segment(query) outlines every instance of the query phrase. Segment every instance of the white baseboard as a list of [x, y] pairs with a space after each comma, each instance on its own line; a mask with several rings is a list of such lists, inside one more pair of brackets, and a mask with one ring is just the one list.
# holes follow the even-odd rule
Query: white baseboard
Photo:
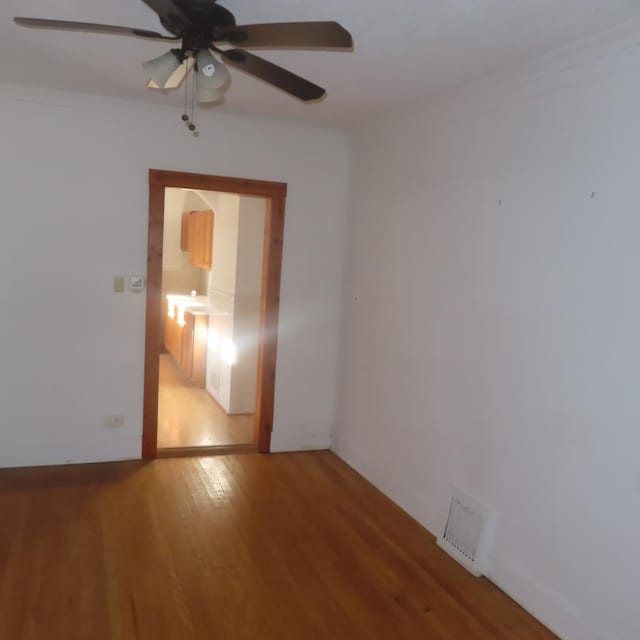
[[563, 640], [620, 640], [608, 632], [596, 631], [585, 623], [584, 618], [578, 611], [575, 606], [565, 600], [560, 596], [536, 584], [529, 576], [492, 556], [489, 562], [490, 569], [486, 577], [502, 590]]
[[121, 461], [141, 458], [141, 436], [133, 436], [119, 439], [87, 442], [69, 442], [40, 444], [12, 443], [3, 445], [0, 451], [0, 468], [58, 465]]
[[304, 450], [324, 450], [329, 449], [330, 441], [328, 435], [322, 435], [318, 436], [302, 432], [294, 433], [286, 433], [274, 431], [271, 438], [271, 452], [275, 453], [292, 452]]

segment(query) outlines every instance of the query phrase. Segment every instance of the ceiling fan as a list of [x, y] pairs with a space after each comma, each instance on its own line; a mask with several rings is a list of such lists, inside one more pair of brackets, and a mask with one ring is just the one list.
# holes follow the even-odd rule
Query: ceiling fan
[[[196, 98], [199, 102], [212, 102], [221, 99], [230, 79], [229, 71], [214, 53], [226, 63], [266, 82], [305, 102], [317, 100], [325, 96], [325, 89], [265, 59], [236, 47], [250, 48], [254, 47], [349, 50], [354, 46], [351, 34], [336, 22], [297, 22], [237, 25], [233, 14], [214, 0], [142, 0], [159, 15], [160, 23], [172, 35], [167, 35], [143, 29], [91, 23], [18, 17], [14, 18], [16, 24], [27, 27], [134, 36], [156, 40], [181, 41], [181, 46], [143, 64], [149, 76], [148, 87], [159, 89], [173, 89], [178, 87], [192, 68], [195, 72]], [[229, 43], [233, 48], [220, 49], [217, 43]]]

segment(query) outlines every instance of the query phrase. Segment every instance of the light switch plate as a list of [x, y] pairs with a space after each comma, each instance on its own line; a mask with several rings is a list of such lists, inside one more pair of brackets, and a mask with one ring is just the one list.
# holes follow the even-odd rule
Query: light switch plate
[[125, 289], [125, 275], [115, 275], [113, 283], [113, 291], [116, 293], [123, 293]]

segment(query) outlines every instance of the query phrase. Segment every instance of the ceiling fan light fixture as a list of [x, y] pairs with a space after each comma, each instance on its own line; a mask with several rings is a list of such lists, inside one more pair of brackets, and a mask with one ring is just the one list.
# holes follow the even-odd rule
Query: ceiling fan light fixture
[[197, 87], [196, 92], [196, 98], [197, 102], [202, 103], [208, 103], [217, 102], [223, 100], [225, 92], [219, 89], [206, 89], [201, 87]]
[[184, 63], [184, 55], [179, 49], [173, 49], [154, 59], [146, 62], [142, 65], [146, 72], [149, 78], [148, 87], [156, 89], [170, 89], [177, 88], [184, 78], [187, 72], [187, 68]]
[[226, 89], [230, 83], [231, 77], [227, 67], [219, 60], [214, 57], [210, 50], [206, 49], [201, 49], [197, 54], [196, 58], [197, 70], [196, 82], [198, 90], [211, 91]]
[[[352, 34], [335, 21], [282, 22], [238, 25], [233, 14], [213, 0], [143, 0], [157, 15], [162, 25], [172, 35], [131, 27], [73, 21], [18, 17], [13, 19], [17, 26], [102, 34], [124, 35], [153, 40], [181, 41], [181, 45], [152, 60], [142, 63], [147, 75], [147, 87], [161, 91], [175, 89], [184, 84], [186, 112], [190, 104], [191, 116], [184, 114], [186, 126], [197, 136], [197, 131], [194, 122], [195, 102], [220, 102], [231, 83], [231, 76], [226, 64], [266, 83], [304, 102], [317, 101], [326, 95], [325, 89], [270, 61], [245, 50], [254, 47], [353, 50]], [[237, 48], [217, 49], [217, 42], [225, 42]]]

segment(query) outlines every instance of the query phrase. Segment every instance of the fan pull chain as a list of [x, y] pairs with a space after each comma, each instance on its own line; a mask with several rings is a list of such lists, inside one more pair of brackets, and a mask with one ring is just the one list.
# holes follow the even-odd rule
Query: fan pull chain
[[192, 120], [191, 124], [188, 128], [192, 133], [195, 138], [199, 136], [195, 122], [196, 121], [197, 103], [196, 97], [197, 83], [197, 79], [196, 75], [197, 71], [195, 69], [192, 75], [191, 98], [191, 108]]
[[184, 66], [185, 64], [186, 70], [184, 84], [184, 109], [183, 114], [181, 117], [182, 121], [185, 122], [189, 121], [189, 117], [187, 113], [188, 105], [188, 101], [187, 97], [188, 93], [187, 89], [188, 79], [188, 59], [186, 56], [183, 62]]
[[187, 128], [195, 137], [199, 137], [199, 133], [194, 123], [196, 108], [196, 84], [194, 66], [189, 67], [189, 59], [185, 58], [184, 64], [188, 67], [184, 83], [185, 90], [184, 99], [184, 112], [181, 118]]

